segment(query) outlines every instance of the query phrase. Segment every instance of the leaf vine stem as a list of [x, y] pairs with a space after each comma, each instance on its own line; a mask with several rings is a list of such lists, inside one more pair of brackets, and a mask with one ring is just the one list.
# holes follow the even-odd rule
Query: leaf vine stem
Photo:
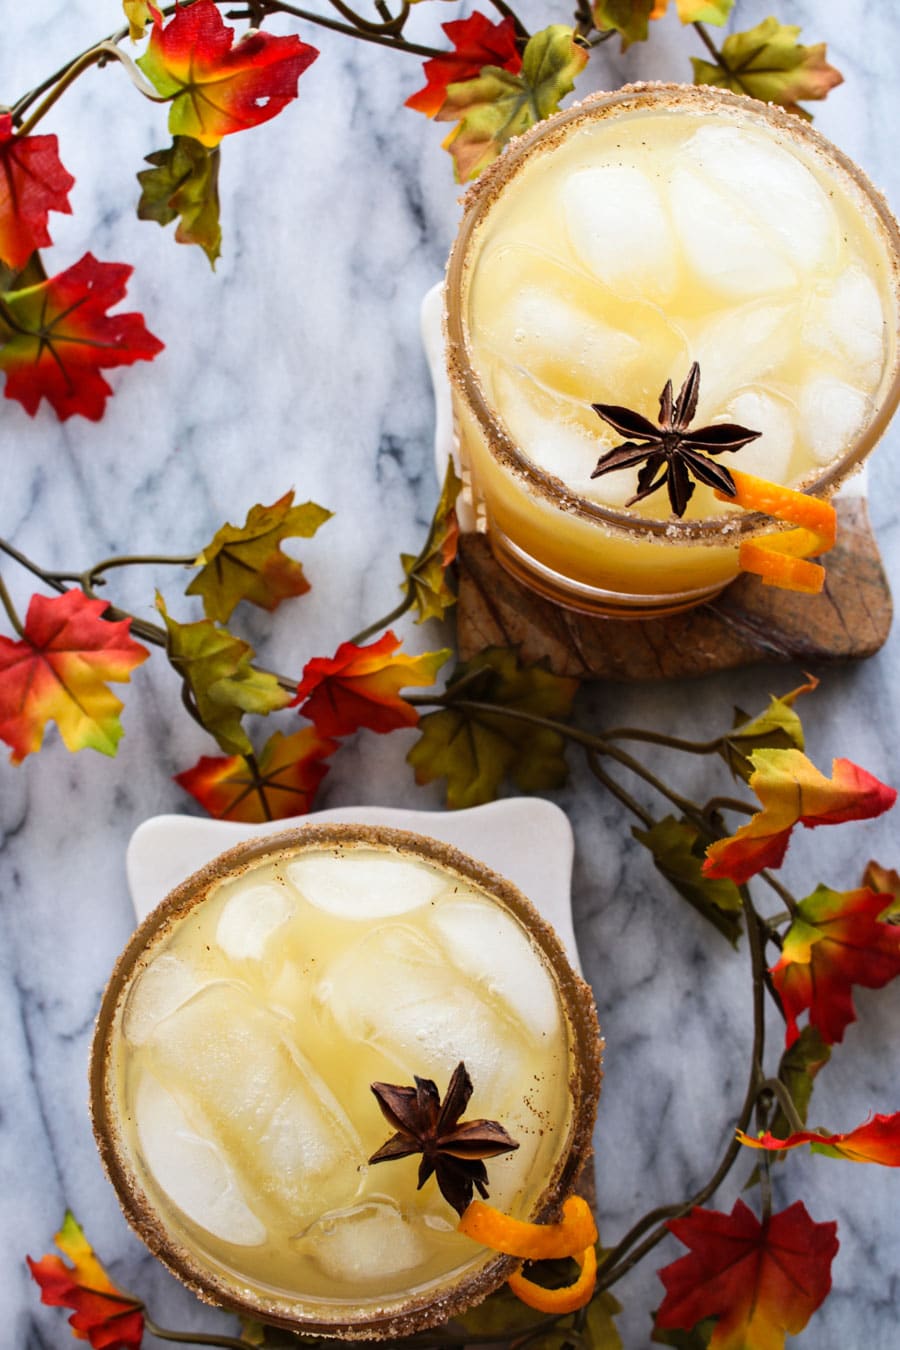
[[[736, 1135], [729, 1142], [719, 1164], [707, 1182], [687, 1201], [667, 1206], [661, 1206], [639, 1219], [598, 1265], [597, 1292], [602, 1291], [617, 1282], [645, 1257], [668, 1233], [668, 1221], [681, 1216], [707, 1201], [721, 1185], [743, 1147]], [[748, 935], [753, 988], [753, 1039], [747, 1088], [735, 1129], [745, 1133], [755, 1108], [764, 1079], [761, 1070], [765, 1041], [765, 971], [764, 950], [759, 931], [760, 920], [753, 906], [747, 887], [742, 885], [740, 892]], [[632, 1246], [653, 1224], [657, 1225], [641, 1243], [631, 1251]]]
[[24, 629], [21, 621], [1, 574], [0, 576], [0, 601], [15, 631], [20, 638], [24, 638]]
[[693, 26], [718, 67], [730, 75], [732, 73], [720, 51], [711, 38], [704, 24], [700, 22], [694, 22]]
[[150, 1317], [144, 1308], [143, 1314], [147, 1330], [154, 1336], [161, 1340], [183, 1344], [220, 1347], [224, 1350], [248, 1350], [252, 1343], [244, 1339], [228, 1336], [195, 1332], [180, 1332], [158, 1326]]

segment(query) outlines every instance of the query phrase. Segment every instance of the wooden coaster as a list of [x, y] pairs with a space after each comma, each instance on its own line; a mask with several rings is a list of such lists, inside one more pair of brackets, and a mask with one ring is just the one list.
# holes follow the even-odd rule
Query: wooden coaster
[[892, 616], [892, 599], [881, 559], [870, 525], [864, 499], [850, 497], [838, 501], [838, 543], [826, 559], [826, 588], [820, 596], [801, 595], [762, 585], [755, 577], [743, 575], [713, 601], [681, 614], [654, 620], [600, 619], [561, 608], [524, 588], [494, 560], [485, 535], [467, 534], [460, 539], [457, 638], [461, 660], [491, 645], [520, 646], [524, 661], [532, 662], [544, 657], [556, 673], [580, 678], [646, 681], [699, 675], [764, 662], [812, 663], [861, 659], [875, 654], [887, 640]]

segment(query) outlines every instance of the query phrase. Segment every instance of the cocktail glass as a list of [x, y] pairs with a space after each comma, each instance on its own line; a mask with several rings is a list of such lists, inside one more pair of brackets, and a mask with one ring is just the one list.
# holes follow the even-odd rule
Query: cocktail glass
[[883, 199], [853, 163], [805, 122], [779, 108], [718, 90], [671, 85], [641, 85], [588, 98], [516, 139], [470, 191], [445, 278], [445, 328], [456, 437], [466, 491], [498, 561], [532, 589], [568, 607], [605, 616], [646, 617], [686, 609], [712, 597], [737, 576], [740, 541], [773, 530], [771, 518], [718, 503], [708, 487], [698, 487], [683, 520], [672, 516], [664, 489], [632, 506], [637, 470], [590, 478], [599, 456], [622, 440], [591, 409], [593, 403], [626, 405], [656, 423], [659, 395], [668, 379], [676, 392], [696, 359], [702, 371], [697, 425], [734, 421], [763, 433], [757, 442], [717, 461], [819, 496], [830, 496], [862, 462], [885, 430], [899, 399], [900, 232]]
[[391, 1131], [369, 1086], [374, 1082], [411, 1086], [416, 1077], [431, 1079], [443, 1095], [457, 1063], [464, 1062], [475, 1090], [464, 1118], [498, 1120], [519, 1146], [487, 1163], [491, 1202], [523, 1219], [553, 1218], [589, 1156], [600, 1074], [600, 1041], [592, 995], [570, 965], [554, 932], [517, 888], [446, 844], [402, 831], [333, 824], [307, 828], [239, 845], [183, 883], [140, 926], [116, 966], [101, 1004], [92, 1052], [91, 1103], [99, 1151], [130, 1223], [158, 1257], [202, 1298], [247, 1316], [313, 1335], [384, 1339], [431, 1327], [479, 1301], [504, 1281], [513, 1264], [456, 1232], [457, 1215], [432, 1178], [417, 1191], [417, 1156], [370, 1164]]

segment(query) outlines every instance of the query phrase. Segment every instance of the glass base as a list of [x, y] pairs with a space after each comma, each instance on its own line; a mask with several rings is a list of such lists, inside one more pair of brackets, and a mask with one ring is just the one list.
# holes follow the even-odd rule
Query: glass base
[[516, 580], [545, 599], [570, 610], [601, 618], [612, 618], [624, 620], [646, 620], [681, 613], [715, 598], [728, 583], [718, 582], [710, 586], [679, 592], [656, 594], [635, 594], [611, 591], [566, 577], [539, 561], [511, 540], [492, 521], [487, 528], [487, 535], [494, 557]]

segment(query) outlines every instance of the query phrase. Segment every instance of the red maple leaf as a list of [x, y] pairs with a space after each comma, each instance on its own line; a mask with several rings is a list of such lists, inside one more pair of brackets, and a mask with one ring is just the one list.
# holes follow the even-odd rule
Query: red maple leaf
[[174, 16], [165, 25], [159, 11], [153, 12], [153, 27], [147, 52], [137, 63], [160, 94], [171, 99], [169, 129], [173, 135], [188, 135], [211, 149], [225, 136], [258, 125], [276, 116], [286, 104], [296, 98], [299, 77], [320, 53], [295, 35], [281, 37], [262, 32], [249, 33], [233, 46], [234, 30], [226, 26], [214, 0], [197, 0], [188, 7], [177, 5]]
[[786, 1045], [791, 1046], [798, 1037], [797, 1016], [809, 1009], [809, 1020], [828, 1045], [842, 1041], [845, 1028], [857, 1018], [852, 999], [852, 985], [879, 989], [900, 973], [900, 926], [880, 920], [890, 908], [894, 897], [864, 888], [842, 894], [821, 886], [798, 905], [798, 911], [784, 939], [781, 957], [771, 973], [786, 1016]]
[[812, 1152], [860, 1163], [877, 1163], [885, 1166], [900, 1167], [900, 1112], [889, 1115], [877, 1115], [849, 1132], [833, 1134], [814, 1131], [799, 1131], [782, 1140], [767, 1132], [754, 1139], [739, 1131], [737, 1137], [745, 1145], [765, 1150], [780, 1152], [810, 1143]]
[[128, 682], [131, 670], [148, 658], [148, 651], [129, 636], [131, 619], [109, 622], [100, 617], [109, 605], [74, 589], [54, 597], [33, 595], [20, 641], [0, 636], [0, 738], [13, 748], [12, 763], [19, 763], [26, 755], [40, 749], [47, 721], [55, 721], [69, 751], [91, 748], [113, 756], [122, 733], [118, 715], [123, 705], [107, 686], [107, 681]]
[[5, 340], [0, 349], [0, 366], [7, 374], [5, 397], [18, 399], [32, 416], [45, 397], [62, 421], [77, 413], [95, 421], [102, 417], [107, 397], [113, 392], [99, 370], [152, 359], [164, 345], [146, 329], [142, 315], [135, 313], [110, 315], [105, 312], [125, 296], [126, 283], [134, 269], [125, 264], [100, 262], [89, 253], [76, 264], [49, 280], [3, 296], [0, 311], [0, 334]]
[[41, 1288], [41, 1301], [49, 1306], [68, 1307], [75, 1310], [69, 1321], [76, 1338], [89, 1341], [94, 1350], [140, 1350], [144, 1324], [142, 1305], [114, 1285], [88, 1243], [82, 1230], [71, 1213], [67, 1212], [61, 1229], [54, 1241], [73, 1264], [68, 1266], [57, 1254], [46, 1254], [38, 1262], [26, 1257], [32, 1276]]
[[34, 251], [52, 243], [47, 227], [49, 210], [72, 213], [66, 196], [75, 181], [59, 161], [57, 136], [53, 135], [14, 137], [11, 113], [0, 114], [0, 260], [15, 271], [22, 269]]
[[336, 741], [319, 737], [314, 728], [308, 726], [288, 737], [276, 730], [254, 762], [244, 756], [202, 757], [194, 767], [175, 776], [175, 780], [215, 818], [258, 823], [307, 813], [311, 809], [316, 790], [329, 769], [322, 761], [339, 748]]
[[516, 46], [515, 24], [510, 16], [494, 24], [480, 13], [474, 12], [469, 18], [442, 24], [443, 31], [453, 44], [453, 50], [442, 56], [424, 61], [426, 85], [407, 99], [405, 105], [433, 118], [445, 101], [448, 85], [478, 76], [484, 66], [492, 65], [517, 74], [522, 67], [522, 58]]
[[831, 1263], [838, 1249], [835, 1222], [815, 1224], [800, 1201], [761, 1223], [743, 1202], [737, 1199], [731, 1215], [695, 1207], [686, 1217], [667, 1223], [674, 1235], [692, 1250], [658, 1273], [668, 1292], [655, 1317], [659, 1328], [690, 1330], [705, 1318], [717, 1317], [708, 1350], [782, 1350], [786, 1333], [799, 1334], [831, 1289]]
[[876, 817], [893, 806], [898, 793], [852, 762], [841, 758], [833, 761], [831, 779], [826, 778], [799, 749], [760, 749], [749, 756], [755, 769], [748, 782], [764, 807], [728, 838], [710, 845], [702, 873], [710, 878], [729, 878], [740, 885], [766, 867], [779, 867], [783, 861], [794, 825], [799, 823], [808, 828]]
[[300, 712], [312, 721], [320, 735], [333, 738], [349, 735], [362, 727], [385, 734], [402, 726], [414, 726], [418, 721], [418, 710], [398, 696], [400, 689], [411, 686], [426, 687], [433, 684], [437, 671], [450, 654], [446, 651], [411, 656], [396, 652], [401, 641], [389, 630], [376, 642], [368, 646], [358, 646], [349, 642], [341, 644], [334, 658], [315, 658], [306, 664], [293, 704], [303, 703]]

